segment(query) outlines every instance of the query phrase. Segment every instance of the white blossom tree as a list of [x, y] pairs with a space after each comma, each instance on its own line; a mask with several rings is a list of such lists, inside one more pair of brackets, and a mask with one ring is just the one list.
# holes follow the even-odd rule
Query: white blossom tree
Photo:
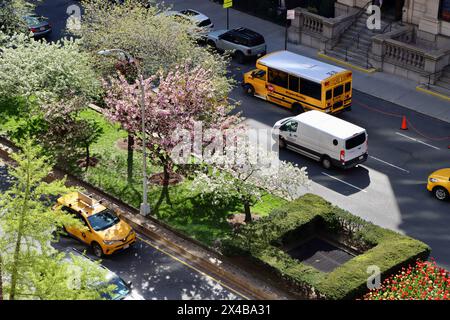
[[279, 160], [277, 152], [267, 151], [249, 141], [245, 143], [241, 141], [232, 147], [228, 146], [225, 154], [217, 153], [210, 157], [203, 160], [210, 168], [207, 173], [198, 171], [192, 187], [199, 192], [203, 197], [207, 196], [212, 198], [213, 203], [235, 199], [239, 200], [244, 208], [246, 223], [252, 222], [251, 207], [261, 200], [262, 193], [265, 191], [279, 196], [291, 201], [301, 196], [310, 184], [305, 167], [300, 168], [295, 164]]

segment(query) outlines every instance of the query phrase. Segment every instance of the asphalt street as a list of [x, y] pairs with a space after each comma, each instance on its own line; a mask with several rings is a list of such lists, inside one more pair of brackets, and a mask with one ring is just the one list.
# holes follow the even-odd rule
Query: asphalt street
[[[425, 188], [428, 175], [435, 170], [445, 167], [450, 167], [450, 124], [410, 110], [358, 91], [354, 91], [352, 111], [338, 116], [365, 128], [369, 134], [369, 158], [367, 162], [351, 170], [323, 170], [319, 164], [289, 151], [280, 153], [282, 158], [307, 167], [312, 183], [311, 192], [322, 196], [331, 202], [378, 225], [395, 230], [421, 240], [431, 246], [433, 255], [441, 266], [450, 267], [450, 203], [439, 202], [431, 196]], [[290, 111], [255, 98], [246, 96], [238, 85], [232, 93], [231, 97], [241, 102], [240, 108], [247, 119], [247, 123], [251, 128], [270, 129], [277, 120], [291, 115]], [[267, 21], [230, 11], [230, 27], [246, 26], [263, 34], [268, 44], [268, 52], [284, 49], [284, 29]], [[226, 25], [226, 13], [221, 7], [211, 1], [193, 0], [167, 0], [165, 4], [171, 4], [175, 9], [194, 8], [209, 16], [215, 25], [215, 29], [223, 29]], [[62, 21], [67, 18], [66, 9], [74, 1], [60, 0], [52, 0], [39, 7], [37, 11], [55, 20], [53, 24], [56, 29], [58, 24], [65, 25]], [[230, 72], [239, 82], [242, 78], [242, 72], [252, 69], [252, 64], [240, 65], [233, 61]], [[409, 130], [400, 130], [401, 118], [404, 114], [409, 122]], [[55, 30], [52, 37], [56, 37], [61, 33]]]
[[[214, 278], [173, 252], [168, 248], [162, 247], [142, 234], [138, 234], [138, 239], [135, 245], [123, 251], [102, 259], [102, 264], [117, 274], [127, 282], [132, 282], [132, 290], [147, 300], [238, 300], [248, 298], [225, 284], [219, 279]], [[75, 248], [81, 252], [85, 251], [90, 258], [96, 259], [88, 248], [77, 240], [69, 237], [60, 237], [60, 241], [52, 246], [59, 250], [66, 251], [70, 248]], [[8, 169], [0, 158], [0, 192], [7, 190], [14, 181], [8, 173]]]

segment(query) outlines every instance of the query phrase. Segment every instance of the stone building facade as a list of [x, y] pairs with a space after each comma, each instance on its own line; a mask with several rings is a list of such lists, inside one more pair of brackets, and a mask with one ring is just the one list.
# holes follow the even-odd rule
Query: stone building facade
[[[337, 59], [344, 60], [367, 69], [375, 69], [403, 76], [417, 81], [428, 86], [436, 86], [450, 94], [450, 0], [335, 0], [335, 18], [325, 18], [307, 11], [303, 8], [296, 8], [296, 17], [289, 30], [289, 38], [291, 42], [312, 46]], [[377, 30], [368, 30], [366, 23], [369, 16], [368, 6], [381, 3], [381, 28]]]

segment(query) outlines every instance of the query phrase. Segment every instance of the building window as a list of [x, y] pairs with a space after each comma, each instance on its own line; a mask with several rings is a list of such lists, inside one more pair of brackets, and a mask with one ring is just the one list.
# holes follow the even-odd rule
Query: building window
[[439, 14], [440, 19], [446, 21], [450, 22], [450, 0], [441, 0]]

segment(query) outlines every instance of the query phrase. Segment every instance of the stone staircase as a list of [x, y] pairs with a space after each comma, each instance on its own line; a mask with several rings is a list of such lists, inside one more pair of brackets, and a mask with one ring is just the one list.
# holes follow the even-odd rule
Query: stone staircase
[[[382, 31], [390, 31], [389, 25], [393, 22], [388, 19], [383, 19], [381, 23], [381, 30], [369, 30], [366, 23], [369, 17], [366, 13], [363, 13], [341, 36], [336, 45], [331, 49], [326, 50], [326, 54], [330, 56], [338, 59], [369, 70], [372, 67], [368, 61], [368, 53], [371, 49], [372, 42], [371, 38], [376, 35], [380, 35]], [[388, 30], [384, 30], [386, 26]]]
[[442, 98], [449, 100], [450, 100], [450, 64], [443, 69], [440, 76], [437, 79], [434, 84], [430, 84], [426, 82], [423, 83], [419, 85], [419, 88], [425, 89], [432, 92], [439, 94]]
[[441, 92], [440, 93], [447, 95], [449, 98], [450, 96], [450, 65], [443, 69], [441, 76], [440, 76], [436, 82], [434, 87], [438, 87], [437, 90]]

